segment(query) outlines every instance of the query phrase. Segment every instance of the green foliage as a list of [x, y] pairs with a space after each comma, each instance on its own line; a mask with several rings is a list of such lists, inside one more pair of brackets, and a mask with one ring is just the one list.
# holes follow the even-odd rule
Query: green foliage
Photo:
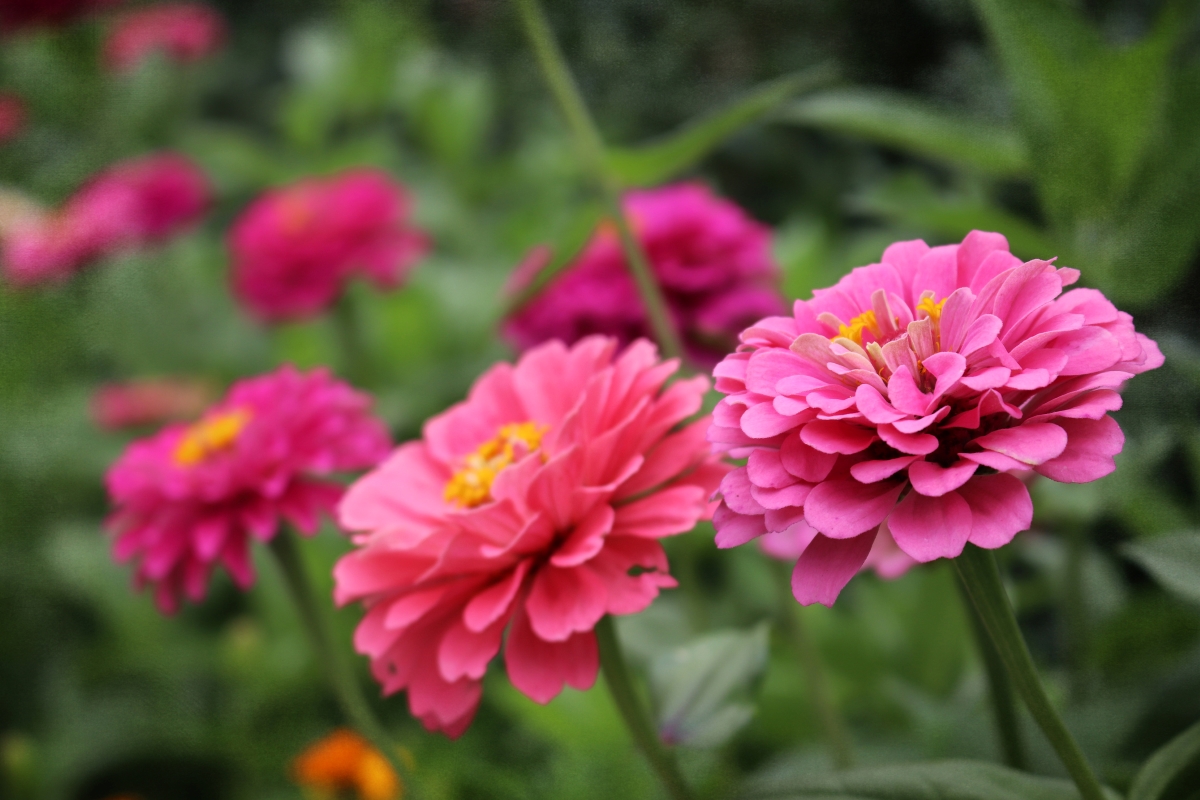
[[1200, 765], [1200, 723], [1197, 723], [1151, 756], [1136, 776], [1129, 793], [1129, 800], [1163, 800], [1170, 796], [1172, 786], [1183, 791], [1189, 788], [1183, 784], [1187, 772], [1195, 773]]
[[1181, 597], [1194, 603], [1200, 603], [1200, 533], [1189, 532], [1166, 536], [1157, 537], [1129, 544], [1124, 549], [1125, 555], [1138, 563], [1149, 572], [1166, 588]]

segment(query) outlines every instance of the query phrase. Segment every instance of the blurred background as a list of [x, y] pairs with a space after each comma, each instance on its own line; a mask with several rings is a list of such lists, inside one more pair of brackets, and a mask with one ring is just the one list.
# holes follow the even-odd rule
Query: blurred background
[[[373, 393], [398, 442], [418, 435], [423, 420], [459, 399], [483, 368], [511, 354], [496, 332], [506, 278], [534, 245], [572, 241], [594, 221], [588, 183], [508, 4], [499, 0], [210, 1], [226, 32], [203, 58], [181, 60], [162, 50], [117, 69], [105, 47], [122, 14], [149, 4], [0, 2], [0, 97], [15, 98], [18, 121], [0, 140], [0, 186], [8, 203], [60, 204], [93, 174], [119, 160], [167, 149], [188, 155], [213, 182], [215, 200], [201, 224], [170, 240], [106, 257], [60, 284], [0, 287], [0, 789], [11, 798], [297, 799], [292, 759], [341, 723], [273, 564], [260, 552], [256, 587], [244, 595], [220, 572], [206, 602], [164, 618], [109, 555], [103, 473], [130, 440], [154, 430], [100, 424], [94, 394], [107, 383], [178, 377], [203, 397], [283, 362], [331, 367]], [[1166, 367], [1132, 382], [1118, 418], [1129, 439], [1114, 476], [1086, 486], [1035, 483], [1036, 529], [1005, 550], [1005, 568], [1027, 637], [1071, 725], [1107, 781], [1122, 788], [1146, 755], [1200, 717], [1200, 421], [1200, 261], [1200, 28], [1196, 2], [1167, 0], [551, 0], [546, 10], [606, 139], [621, 151], [628, 185], [699, 179], [771, 227], [786, 297], [805, 297], [901, 238], [952, 243], [974, 228], [1004, 232], [1019, 257], [1058, 257], [1129, 312], [1167, 355]], [[891, 583], [866, 574], [852, 582], [835, 609], [799, 609], [785, 595], [786, 568], [749, 546], [718, 553], [706, 526], [666, 543], [681, 586], [619, 628], [661, 714], [677, 714], [684, 767], [706, 792], [830, 764], [789, 633], [802, 613], [863, 764], [957, 757], [997, 759], [981, 669], [948, 564], [924, 566]], [[369, 364], [346, 364], [334, 318], [263, 327], [230, 297], [226, 232], [235, 216], [266, 188], [355, 166], [379, 166], [407, 185], [434, 248], [403, 288], [387, 294], [357, 283], [349, 290]], [[543, 708], [513, 690], [496, 665], [474, 726], [457, 742], [423, 731], [397, 695], [377, 707], [412, 757], [428, 798], [653, 798], [659, 790], [632, 748], [606, 691], [567, 692]], [[346, 541], [328, 525], [306, 550], [322, 591]], [[1060, 769], [1026, 719], [1034, 770], [1051, 775]], [[705, 701], [678, 706], [678, 686], [703, 686]], [[337, 613], [346, 648], [359, 610]]]

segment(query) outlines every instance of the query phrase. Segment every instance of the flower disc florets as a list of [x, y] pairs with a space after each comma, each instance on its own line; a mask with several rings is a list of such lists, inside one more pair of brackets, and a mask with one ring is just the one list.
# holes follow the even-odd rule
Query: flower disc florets
[[1162, 356], [1154, 342], [1134, 330], [1132, 319], [1092, 288], [1062, 292], [1080, 273], [1039, 260], [1021, 263], [1000, 234], [973, 232], [959, 245], [930, 248], [921, 240], [894, 244], [885, 251], [880, 263], [854, 270], [831, 289], [818, 290], [811, 301], [796, 301], [793, 316], [766, 319], [742, 333], [742, 347], [716, 367], [717, 389], [727, 395], [716, 408], [709, 439], [720, 449], [749, 460], [722, 481], [722, 503], [714, 518], [719, 547], [731, 547], [770, 532], [788, 531], [806, 543], [796, 565], [792, 586], [799, 602], [830, 604], [871, 552], [878, 531], [888, 531], [903, 552], [920, 562], [959, 555], [968, 541], [985, 548], [998, 548], [1031, 523], [1032, 505], [1026, 486], [1012, 473], [1034, 472], [1061, 482], [1089, 482], [1109, 473], [1125, 439], [1109, 413], [1122, 405], [1116, 390], [1133, 375], [1162, 365]]

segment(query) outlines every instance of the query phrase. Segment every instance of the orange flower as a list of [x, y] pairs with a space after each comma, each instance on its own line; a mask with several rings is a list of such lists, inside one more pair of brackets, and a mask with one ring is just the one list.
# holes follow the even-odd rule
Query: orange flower
[[312, 789], [320, 797], [332, 797], [341, 792], [355, 792], [359, 800], [400, 800], [403, 795], [403, 786], [387, 759], [366, 740], [354, 731], [342, 727], [303, 751], [293, 762], [294, 782], [305, 788]]

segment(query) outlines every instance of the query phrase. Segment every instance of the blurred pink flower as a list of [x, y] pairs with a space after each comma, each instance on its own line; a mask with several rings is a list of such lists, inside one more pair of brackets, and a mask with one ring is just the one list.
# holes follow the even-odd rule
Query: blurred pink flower
[[659, 362], [653, 345], [640, 339], [618, 356], [616, 339], [590, 336], [570, 348], [554, 341], [528, 351], [515, 366], [501, 363], [479, 378], [466, 400], [426, 423], [423, 440], [400, 446], [386, 462], [351, 487], [337, 512], [342, 527], [355, 532], [355, 549], [335, 566], [335, 598], [339, 604], [362, 600], [368, 608], [355, 636], [356, 648], [371, 658], [373, 671], [387, 695], [407, 688], [410, 709], [427, 727], [456, 737], [468, 727], [481, 697], [481, 678], [505, 639], [506, 670], [515, 687], [539, 703], [548, 702], [567, 686], [590, 688], [598, 671], [594, 625], [606, 614], [632, 614], [647, 608], [662, 587], [674, 586], [659, 538], [686, 532], [712, 512], [710, 497], [727, 469], [704, 442], [707, 419], [683, 423], [699, 411], [708, 382], [704, 377], [679, 380], [663, 388], [678, 362]]
[[120, 72], [133, 70], [147, 57], [159, 51], [174, 62], [189, 63], [201, 60], [214, 52], [223, 44], [226, 32], [224, 20], [217, 11], [201, 3], [180, 2], [160, 4], [129, 12], [118, 19], [109, 33], [104, 46], [104, 57], [107, 68]]
[[0, 146], [18, 137], [24, 129], [27, 117], [25, 105], [20, 97], [12, 93], [0, 92]]
[[287, 365], [273, 373], [239, 382], [194, 425], [171, 425], [152, 437], [134, 442], [108, 472], [107, 487], [115, 509], [105, 525], [114, 536], [114, 556], [119, 562], [136, 559], [135, 585], [154, 584], [156, 602], [163, 613], [174, 613], [183, 594], [195, 603], [203, 599], [213, 566], [223, 564], [239, 587], [246, 590], [255, 579], [249, 551], [250, 540], [268, 541], [275, 535], [281, 518], [310, 536], [317, 530], [320, 515], [330, 513], [344, 491], [339, 483], [326, 479], [330, 474], [372, 467], [385, 457], [391, 445], [384, 425], [369, 414], [370, 399], [320, 369], [304, 374]]
[[95, 11], [119, 5], [124, 0], [0, 0], [0, 32], [9, 32], [23, 28], [62, 25]]
[[1030, 525], [1033, 505], [1021, 477], [1028, 470], [1061, 482], [1087, 482], [1110, 473], [1125, 438], [1109, 413], [1122, 405], [1116, 390], [1133, 375], [1162, 365], [1163, 358], [1154, 342], [1134, 330], [1133, 321], [1094, 289], [1061, 290], [1077, 280], [1080, 272], [1039, 260], [1019, 262], [1001, 235], [975, 231], [959, 245], [930, 248], [922, 241], [897, 242], [885, 251], [881, 263], [853, 270], [833, 288], [815, 291], [813, 300], [796, 302], [793, 316], [767, 318], [742, 333], [742, 347], [716, 367], [717, 389], [727, 395], [715, 409], [709, 437], [718, 449], [749, 461], [722, 481], [722, 504], [714, 515], [718, 547], [728, 548], [776, 531], [804, 542], [793, 576], [793, 591], [799, 602], [830, 604], [871, 553], [881, 529], [889, 531], [900, 551], [919, 562], [958, 556], [967, 542], [986, 548], [999, 548]]
[[188, 420], [200, 415], [211, 402], [210, 391], [205, 383], [191, 379], [149, 379], [104, 385], [96, 390], [91, 399], [91, 414], [94, 421], [101, 428], [111, 430], [161, 424], [166, 422]]
[[320, 313], [337, 299], [349, 279], [362, 275], [384, 290], [398, 286], [429, 248], [429, 238], [410, 224], [411, 200], [403, 187], [381, 171], [360, 169], [327, 179], [310, 178], [264, 194], [247, 208], [233, 226], [229, 238], [233, 259], [234, 292], [253, 314], [265, 321], [308, 318]]
[[[741, 209], [697, 183], [684, 183], [627, 194], [624, 205], [660, 285], [691, 358], [706, 365], [714, 364], [735, 346], [737, 333], [760, 317], [784, 312], [784, 303], [779, 291], [779, 271], [770, 252], [770, 229], [747, 216]], [[533, 300], [505, 322], [504, 334], [520, 351], [554, 338], [571, 342], [593, 333], [615, 336], [624, 344], [651, 332], [636, 286], [631, 278], [613, 224], [605, 223], [599, 228], [581, 254]], [[543, 246], [535, 249], [514, 273], [509, 291], [520, 290], [550, 259], [550, 251]]]

